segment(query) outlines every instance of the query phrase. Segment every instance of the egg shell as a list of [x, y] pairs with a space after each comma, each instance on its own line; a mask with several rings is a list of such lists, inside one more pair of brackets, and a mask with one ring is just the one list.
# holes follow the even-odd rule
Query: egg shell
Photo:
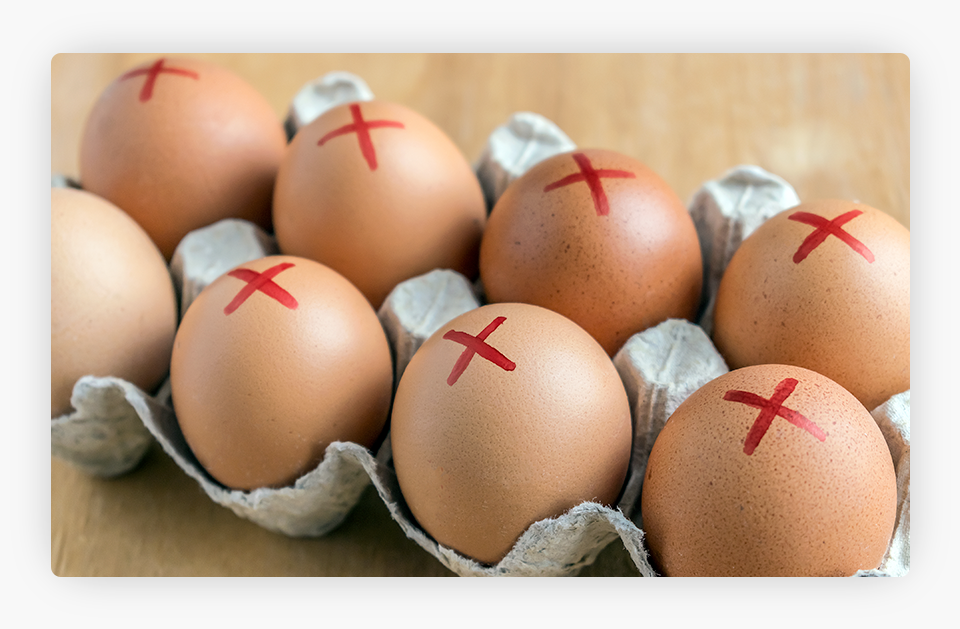
[[315, 259], [342, 274], [361, 290], [374, 307], [378, 309], [392, 288], [402, 281], [438, 268], [450, 268], [470, 277], [476, 277], [478, 249], [486, 216], [485, 205], [479, 182], [460, 150], [441, 129], [423, 116], [399, 104], [381, 101], [347, 103], [329, 110], [298, 131], [289, 146], [278, 173], [274, 198], [274, 224], [281, 253]]
[[[443, 326], [420, 347], [405, 370], [397, 391], [391, 423], [391, 442], [399, 486], [412, 513], [421, 526], [440, 543], [482, 563], [495, 563], [504, 557], [527, 528], [538, 520], [558, 516], [584, 501], [612, 505], [620, 494], [629, 463], [632, 431], [629, 402], [617, 372], [604, 350], [581, 328], [561, 315], [528, 304], [493, 304], [469, 311]], [[481, 346], [473, 355], [464, 343], [475, 343], [467, 335], [494, 348], [500, 355]]]
[[[690, 396], [667, 421], [651, 451], [641, 495], [642, 524], [655, 567], [667, 576], [850, 576], [858, 571], [878, 568], [890, 540], [897, 511], [897, 486], [891, 454], [875, 420], [851, 394], [825, 376], [795, 366], [761, 365], [732, 371], [709, 382]], [[764, 416], [771, 420], [764, 432]]]
[[[713, 335], [714, 342], [731, 368], [768, 363], [791, 364], [811, 369], [827, 376], [854, 394], [870, 410], [893, 396], [910, 388], [910, 256], [909, 231], [886, 213], [863, 204], [839, 200], [822, 200], [803, 203], [770, 218], [739, 246], [724, 273], [717, 293]], [[828, 234], [812, 222], [824, 224], [852, 212], [861, 212], [835, 227], [840, 235]]]
[[106, 200], [88, 192], [69, 188], [53, 188], [51, 199], [51, 415], [57, 417], [71, 410], [70, 397], [75, 384], [83, 375], [118, 377], [148, 392], [155, 391], [167, 374], [177, 322], [177, 301], [172, 280], [161, 254], [142, 228], [124, 212]]
[[349, 441], [371, 448], [385, 426], [392, 393], [393, 368], [387, 339], [374, 311], [358, 290], [338, 274], [317, 262], [289, 256], [271, 256], [243, 264], [214, 281], [200, 293], [182, 320], [173, 349], [171, 371], [173, 406], [185, 439], [205, 471], [226, 486], [237, 489], [285, 486], [318, 464], [331, 441]]
[[79, 166], [83, 188], [105, 197], [133, 216], [154, 240], [169, 261], [178, 242], [190, 231], [229, 217], [243, 218], [269, 229], [273, 184], [287, 143], [282, 124], [266, 99], [244, 80], [222, 67], [196, 59], [164, 57], [144, 63], [121, 75], [106, 88], [91, 111], [81, 139]]
[[480, 275], [489, 302], [521, 302], [543, 306], [570, 318], [593, 335], [612, 356], [630, 336], [669, 318], [694, 318], [699, 303], [703, 271], [699, 241], [693, 221], [680, 200], [663, 179], [641, 162], [613, 151], [580, 149], [545, 159], [525, 173], [506, 189], [489, 217], [480, 252]]

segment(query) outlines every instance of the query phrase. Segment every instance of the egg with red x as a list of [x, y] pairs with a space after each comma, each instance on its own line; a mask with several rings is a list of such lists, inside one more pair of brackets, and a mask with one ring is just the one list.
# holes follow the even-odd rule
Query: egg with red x
[[281, 252], [317, 260], [344, 275], [378, 308], [391, 290], [402, 281], [438, 268], [453, 269], [471, 278], [476, 275], [479, 244], [486, 217], [486, 207], [478, 180], [459, 148], [437, 125], [418, 113], [399, 104], [381, 101], [350, 103], [333, 108], [299, 130], [291, 142], [279, 169], [274, 196], [274, 227]]
[[594, 336], [611, 356], [632, 336], [669, 318], [693, 318], [699, 304], [703, 270], [699, 241], [692, 219], [671, 187], [651, 169], [635, 159], [610, 150], [584, 149], [544, 159], [511, 184], [492, 208], [480, 250], [480, 277], [490, 302], [525, 302], [548, 308], [572, 319]]
[[525, 304], [491, 304], [471, 311], [445, 324], [418, 349], [400, 379], [391, 420], [391, 440], [395, 468], [402, 495], [418, 523], [440, 544], [485, 564], [500, 562], [531, 523], [556, 516], [587, 500], [614, 506], [625, 480], [631, 450], [631, 414], [624, 386], [608, 355], [592, 337], [570, 320], [547, 309]]
[[841, 384], [871, 411], [893, 395], [910, 389], [910, 231], [886, 213], [864, 204], [840, 200], [819, 200], [804, 203], [768, 219], [739, 246], [723, 275], [716, 298], [713, 339], [730, 368], [769, 363], [793, 364], [817, 371]]
[[129, 70], [110, 83], [93, 106], [85, 125], [78, 158], [82, 187], [118, 205], [141, 225], [169, 261], [181, 239], [189, 232], [226, 218], [242, 218], [269, 229], [272, 187], [287, 142], [280, 119], [267, 100], [239, 76], [215, 64], [194, 58], [160, 57]]
[[683, 402], [665, 424], [653, 445], [644, 477], [641, 500], [642, 527], [655, 569], [667, 576], [845, 576], [879, 567], [892, 536], [897, 506], [896, 478], [891, 454], [877, 423], [855, 397], [830, 379], [804, 368], [782, 365], [760, 365], [732, 371], [704, 385]]
[[172, 402], [182, 433], [201, 466], [215, 479], [227, 487], [244, 490], [287, 486], [322, 461], [326, 447], [334, 441], [348, 441], [372, 447], [384, 429], [392, 395], [393, 369], [388, 341], [375, 313], [361, 293], [342, 276], [315, 261], [289, 256], [271, 256], [240, 265], [208, 285], [186, 311], [175, 338], [171, 366]]

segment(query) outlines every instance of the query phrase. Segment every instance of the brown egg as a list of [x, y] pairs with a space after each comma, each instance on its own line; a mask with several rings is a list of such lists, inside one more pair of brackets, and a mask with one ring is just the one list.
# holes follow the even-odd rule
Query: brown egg
[[151, 394], [167, 375], [177, 320], [177, 301], [171, 277], [161, 254], [145, 232], [125, 213], [107, 201], [90, 193], [70, 188], [53, 188], [51, 200], [51, 412], [53, 418], [69, 412], [72, 389], [79, 378], [85, 375], [119, 377]]
[[280, 167], [274, 198], [274, 223], [281, 252], [313, 259], [329, 266], [354, 283], [377, 309], [396, 283], [438, 268], [450, 268], [473, 278], [476, 274], [478, 250], [486, 213], [480, 184], [460, 150], [435, 124], [408, 108], [390, 102], [374, 101], [347, 104], [331, 109], [297, 132]]
[[872, 411], [891, 396], [910, 389], [910, 254], [909, 231], [887, 214], [866, 205], [838, 200], [826, 200], [804, 203], [770, 218], [743, 242], [730, 261], [719, 286], [714, 319], [713, 340], [731, 368], [768, 363], [790, 364], [812, 369], [838, 382]]
[[668, 420], [652, 448], [642, 489], [641, 506], [642, 525], [655, 567], [666, 576], [849, 576], [860, 570], [878, 567], [892, 534], [897, 503], [896, 480], [891, 455], [876, 422], [856, 398], [828, 378], [803, 368], [779, 365], [762, 365], [735, 370], [715, 379], [691, 395]]
[[171, 379], [174, 409], [184, 437], [203, 468], [226, 487], [247, 490], [288, 485], [322, 461], [326, 447], [333, 441], [348, 441], [371, 447], [385, 426], [392, 392], [393, 370], [388, 341], [376, 315], [361, 293], [340, 275], [314, 261], [288, 256], [271, 256], [243, 264], [212, 282], [188, 309], [178, 330], [172, 356]]
[[700, 248], [694, 224], [679, 198], [657, 174], [635, 159], [608, 150], [580, 150], [555, 156], [538, 164], [508, 187], [490, 214], [480, 251], [480, 274], [489, 302], [523, 302], [543, 306], [569, 317], [593, 335], [612, 356], [630, 336], [669, 318], [693, 318], [698, 307], [703, 273]]
[[433, 334], [415, 354], [399, 382], [391, 423], [391, 439], [395, 467], [402, 494], [419, 524], [441, 544], [483, 563], [495, 564], [507, 554], [522, 533], [537, 520], [558, 516], [585, 500], [613, 505], [625, 480], [631, 449], [631, 415], [624, 387], [608, 355], [583, 329], [561, 315], [535, 306], [523, 304], [493, 304], [462, 314]]
[[134, 217], [153, 239], [169, 261], [177, 244], [188, 232], [228, 217], [242, 218], [269, 229], [272, 186], [287, 142], [281, 123], [270, 105], [256, 90], [239, 77], [221, 67], [195, 59], [162, 57], [126, 72], [108, 86], [92, 109], [84, 130], [80, 150], [80, 177], [84, 188], [106, 198]]

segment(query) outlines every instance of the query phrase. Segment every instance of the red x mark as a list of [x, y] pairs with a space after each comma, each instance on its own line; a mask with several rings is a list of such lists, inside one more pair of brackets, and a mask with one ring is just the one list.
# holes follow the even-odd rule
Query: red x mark
[[582, 153], [574, 153], [572, 156], [581, 171], [565, 177], [546, 186], [543, 191], [546, 192], [578, 182], [586, 182], [590, 190], [595, 208], [598, 216], [609, 215], [609, 203], [601, 182], [601, 178], [636, 178], [635, 174], [628, 171], [608, 169], [595, 170], [587, 156]]
[[829, 235], [833, 235], [840, 239], [861, 255], [870, 263], [874, 262], [874, 257], [872, 253], [864, 244], [842, 229], [841, 226], [863, 213], [861, 210], [852, 210], [830, 220], [815, 214], [801, 211], [791, 214], [788, 219], [817, 227], [815, 231], [808, 235], [794, 255], [793, 262], [798, 263], [805, 259], [809, 253], [826, 240]]
[[480, 332], [476, 337], [464, 332], [452, 330], [445, 333], [442, 338], [464, 345], [466, 349], [461, 354], [455, 364], [447, 380], [448, 385], [453, 385], [465, 370], [476, 353], [507, 371], [512, 371], [516, 368], [516, 364], [508, 359], [499, 351], [485, 343], [486, 338], [505, 321], [505, 317], [501, 316], [496, 318]]
[[158, 75], [162, 73], [169, 73], [184, 76], [198, 80], [199, 76], [196, 72], [180, 68], [168, 67], [163, 66], [165, 59], [161, 58], [148, 68], [135, 69], [121, 76], [120, 80], [124, 80], [138, 76], [146, 75], [147, 79], [144, 84], [140, 93], [139, 98], [140, 102], [146, 102], [151, 98]]
[[752, 426], [745, 441], [744, 454], [751, 455], [761, 440], [776, 416], [780, 416], [796, 426], [808, 431], [821, 442], [825, 440], [826, 435], [818, 426], [798, 412], [782, 406], [787, 397], [793, 392], [798, 382], [795, 378], [786, 378], [777, 385], [774, 393], [769, 400], [753, 393], [737, 390], [728, 390], [724, 396], [724, 400], [742, 403], [762, 410]]
[[229, 272], [229, 276], [248, 282], [224, 309], [225, 316], [231, 314], [255, 292], [259, 290], [288, 308], [295, 310], [298, 306], [298, 302], [292, 295], [271, 280], [281, 272], [296, 265], [286, 262], [275, 265], [262, 273], [247, 269], [236, 269]]
[[405, 128], [403, 124], [397, 121], [383, 120], [365, 121], [362, 115], [359, 103], [349, 104], [353, 122], [332, 131], [323, 136], [318, 143], [319, 147], [334, 137], [356, 132], [362, 154], [371, 170], [376, 170], [378, 165], [375, 151], [369, 131], [370, 129], [387, 127], [400, 128]]

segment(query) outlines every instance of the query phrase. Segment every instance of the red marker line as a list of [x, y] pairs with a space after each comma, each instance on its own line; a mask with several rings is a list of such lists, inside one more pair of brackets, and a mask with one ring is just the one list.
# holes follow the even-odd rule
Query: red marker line
[[793, 378], [786, 378], [779, 383], [770, 399], [766, 399], [756, 394], [744, 391], [736, 390], [727, 391], [723, 399], [727, 401], [742, 403], [752, 407], [761, 409], [761, 413], [754, 422], [746, 438], [743, 451], [746, 455], [751, 455], [771, 425], [776, 416], [780, 416], [792, 424], [807, 431], [823, 443], [827, 435], [815, 424], [797, 411], [783, 407], [783, 403], [790, 396], [799, 382]]
[[182, 68], [168, 67], [164, 67], [165, 58], [160, 58], [148, 68], [136, 69], [126, 73], [120, 77], [120, 81], [140, 76], [146, 75], [147, 77], [139, 95], [139, 101], [144, 102], [149, 101], [152, 97], [155, 84], [159, 75], [163, 73], [178, 75], [198, 80], [200, 76], [196, 72]]
[[800, 211], [791, 214], [788, 219], [816, 227], [816, 230], [806, 237], [794, 255], [793, 261], [798, 264], [831, 235], [835, 236], [841, 240], [866, 259], [868, 263], [874, 262], [874, 255], [865, 245], [850, 234], [842, 229], [842, 226], [863, 213], [861, 210], [852, 210], [831, 220], [812, 213]]
[[242, 288], [228, 305], [224, 309], [224, 314], [228, 315], [235, 311], [254, 293], [259, 291], [274, 299], [289, 309], [295, 309], [299, 306], [297, 300], [288, 292], [271, 280], [283, 271], [296, 265], [292, 263], [285, 262], [274, 266], [261, 273], [248, 269], [236, 269], [229, 272], [229, 276], [245, 281], [247, 285]]
[[403, 124], [397, 121], [382, 120], [367, 121], [363, 118], [359, 103], [349, 104], [353, 122], [332, 131], [323, 136], [318, 142], [318, 146], [322, 146], [329, 140], [336, 137], [356, 132], [362, 155], [371, 170], [376, 170], [378, 165], [374, 146], [369, 131], [370, 129], [390, 127], [395, 128], [405, 128]]
[[505, 317], [501, 316], [496, 318], [489, 324], [476, 337], [461, 331], [450, 330], [441, 337], [446, 340], [450, 340], [465, 346], [464, 350], [458, 358], [447, 380], [447, 384], [452, 386], [462, 374], [470, 363], [474, 355], [478, 354], [483, 358], [493, 363], [507, 371], [512, 371], [516, 368], [516, 364], [507, 358], [500, 352], [485, 342], [488, 336], [505, 321]]

